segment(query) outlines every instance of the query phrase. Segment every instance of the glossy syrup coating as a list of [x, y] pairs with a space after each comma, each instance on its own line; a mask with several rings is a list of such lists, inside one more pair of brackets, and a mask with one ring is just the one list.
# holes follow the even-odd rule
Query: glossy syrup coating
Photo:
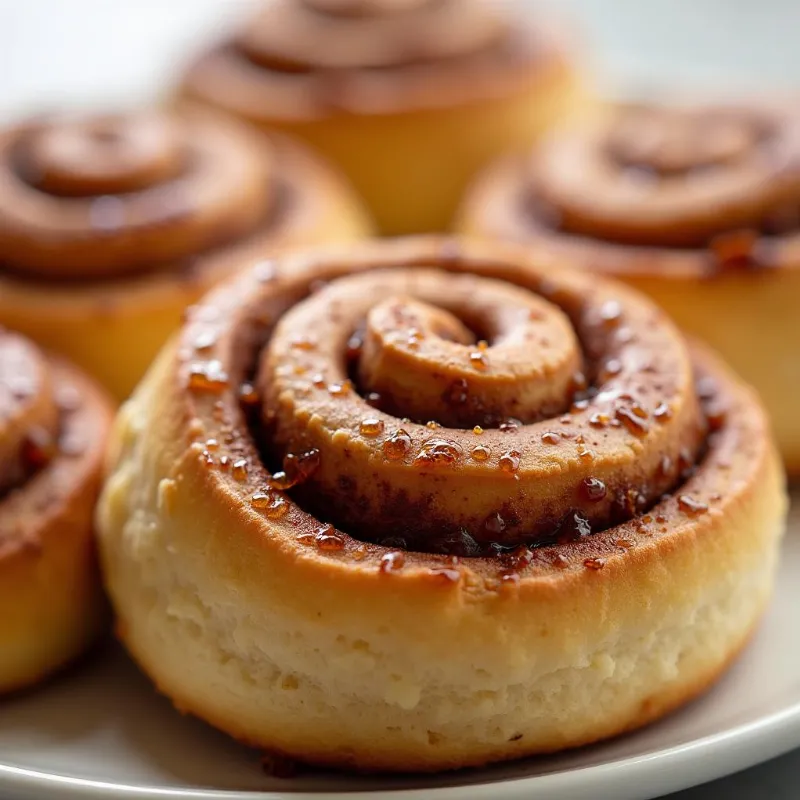
[[[405, 541], [409, 549], [461, 551], [457, 540], [516, 544], [558, 538], [565, 514], [581, 513], [588, 529], [605, 527], [612, 518], [621, 517], [615, 494], [634, 486], [646, 505], [670, 488], [678, 473], [681, 452], [693, 462], [703, 434], [688, 355], [671, 327], [652, 324], [655, 311], [630, 303], [617, 312], [617, 297], [566, 286], [559, 301], [575, 319], [576, 331], [567, 313], [535, 293], [536, 277], [520, 274], [514, 283], [491, 277], [497, 270], [488, 265], [457, 276], [434, 268], [376, 270], [333, 281], [282, 315], [262, 355], [259, 376], [269, 449], [279, 455], [314, 450], [322, 454], [319, 465], [305, 485], [304, 496], [345, 530], [379, 540]], [[338, 391], [348, 380], [347, 365], [342, 357], [350, 332], [365, 324], [364, 345], [352, 368], [359, 390]], [[587, 502], [575, 489], [583, 479], [593, 476], [614, 489], [608, 498]], [[346, 436], [372, 416], [383, 423], [384, 437]], [[555, 422], [565, 433], [557, 453], [540, 439]], [[475, 363], [470, 325], [489, 340], [481, 351], [486, 361]], [[481, 443], [490, 453], [484, 462], [467, 457], [476, 443], [475, 424], [482, 426]], [[601, 368], [612, 355], [624, 365], [616, 375], [605, 377]], [[675, 411], [658, 423], [651, 414], [661, 402]], [[609, 418], [606, 427], [590, 427], [587, 421], [597, 414]], [[589, 389], [583, 368], [601, 380]], [[593, 341], [593, 351], [584, 353], [579, 339]], [[298, 343], [296, 331], [313, 331], [313, 341], [307, 335]], [[365, 398], [378, 393], [377, 409]], [[665, 456], [672, 467], [660, 469]]]
[[[669, 321], [653, 306], [614, 284], [602, 285], [575, 273], [553, 276], [542, 266], [479, 257], [445, 239], [371, 247], [342, 259], [284, 259], [262, 280], [251, 278], [190, 312], [180, 351], [187, 403], [205, 431], [197, 446], [212, 476], [230, 476], [257, 509], [269, 507], [275, 497], [287, 505], [278, 527], [301, 532], [304, 544], [330, 523], [339, 528], [337, 535], [396, 548], [465, 557], [502, 553], [520, 546], [539, 548], [593, 539], [640, 516], [682, 485], [708, 454], [709, 412], [725, 427], [727, 402], [696, 388], [699, 367]], [[242, 408], [235, 389], [252, 380], [258, 395]], [[477, 351], [486, 357], [478, 366], [470, 356]]]

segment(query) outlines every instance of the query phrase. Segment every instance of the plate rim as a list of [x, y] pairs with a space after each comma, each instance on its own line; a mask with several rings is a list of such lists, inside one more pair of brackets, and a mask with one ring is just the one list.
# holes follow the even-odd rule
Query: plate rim
[[[148, 787], [69, 776], [0, 763], [0, 790], [11, 792], [13, 797], [44, 790], [57, 799], [76, 800], [80, 798], [142, 800], [307, 800], [354, 800], [358, 798], [385, 798], [392, 800], [458, 800], [490, 791], [496, 800], [520, 800], [537, 797], [548, 797], [553, 792], [573, 792], [568, 797], [581, 797], [577, 793], [589, 783], [594, 789], [594, 797], [613, 797], [619, 800], [643, 800], [705, 783], [746, 769], [800, 747], [800, 704], [800, 700], [761, 718], [660, 751], [547, 774], [453, 786], [403, 789], [326, 791], [230, 790]], [[606, 782], [602, 785], [596, 782], [599, 776]], [[681, 765], [682, 770], [670, 769]]]
[[[560, 769], [548, 773], [506, 778], [487, 778], [463, 785], [325, 790], [241, 789], [221, 789], [173, 786], [153, 786], [76, 776], [4, 763], [0, 753], [0, 795], [10, 800], [46, 796], [58, 800], [322, 800], [547, 800], [647, 800], [700, 785], [736, 773], [800, 748], [800, 675], [790, 683], [789, 696], [770, 711], [740, 723], [652, 752], [614, 758], [594, 764]], [[789, 548], [786, 540], [795, 539], [793, 527], [788, 520], [786, 537], [781, 553], [787, 560], [776, 579], [771, 605], [777, 601], [778, 587], [800, 573], [800, 538]], [[745, 650], [760, 647], [757, 634]]]

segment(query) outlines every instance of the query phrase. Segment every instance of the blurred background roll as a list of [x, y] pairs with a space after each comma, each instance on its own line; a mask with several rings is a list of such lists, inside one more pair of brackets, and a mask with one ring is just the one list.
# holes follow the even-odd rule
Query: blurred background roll
[[303, 147], [279, 135], [260, 137], [237, 123], [204, 110], [184, 109], [181, 113], [154, 111], [84, 116], [35, 118], [0, 132], [0, 321], [67, 356], [96, 376], [120, 399], [129, 393], [171, 331], [179, 325], [183, 309], [229, 271], [296, 242], [348, 240], [359, 237], [370, 228], [362, 208], [342, 179]]
[[505, 150], [525, 144], [556, 119], [582, 103], [583, 87], [562, 34], [538, 15], [524, 16], [519, 3], [475, 0], [267, 0], [231, 36], [200, 56], [189, 69], [181, 87], [182, 95], [219, 107], [262, 128], [286, 130], [310, 143], [343, 170], [366, 201], [385, 235], [444, 229], [469, 178], [485, 161]]
[[490, 168], [467, 194], [457, 226], [464, 233], [526, 241], [534, 254], [553, 263], [553, 269], [571, 265], [618, 277], [653, 297], [684, 330], [712, 344], [743, 377], [757, 387], [768, 409], [787, 465], [793, 474], [800, 474], [800, 422], [794, 404], [800, 390], [796, 310], [800, 289], [800, 115], [792, 103], [738, 102], [662, 106], [626, 105], [599, 119], [559, 129], [524, 156], [512, 155]]

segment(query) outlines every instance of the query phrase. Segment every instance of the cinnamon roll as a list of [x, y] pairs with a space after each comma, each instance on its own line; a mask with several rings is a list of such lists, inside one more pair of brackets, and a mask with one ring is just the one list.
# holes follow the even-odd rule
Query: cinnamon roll
[[93, 545], [92, 518], [95, 501], [100, 488], [102, 459], [113, 412], [109, 399], [93, 382], [75, 367], [40, 350], [20, 335], [0, 329], [0, 694], [31, 685], [83, 652], [96, 636], [106, 616]]
[[120, 399], [129, 393], [169, 334], [179, 326], [182, 309], [243, 261], [296, 242], [350, 240], [364, 234], [368, 227], [360, 206], [336, 176], [300, 146], [279, 136], [263, 141], [235, 123], [194, 109], [178, 115], [153, 111], [85, 118], [58, 117], [38, 120], [0, 132], [0, 322], [67, 356], [96, 376]]
[[266, 0], [256, 15], [234, 36], [198, 58], [185, 75], [181, 95], [210, 104], [266, 129], [277, 128], [302, 137], [339, 166], [366, 200], [383, 233], [393, 234], [446, 229], [470, 177], [488, 160], [510, 148], [522, 147], [556, 118], [579, 106], [583, 93], [562, 34], [545, 22], [519, 18], [489, 0]]
[[719, 106], [623, 107], [603, 119], [560, 130], [525, 157], [511, 156], [489, 168], [467, 195], [457, 228], [465, 233], [522, 240], [540, 257], [618, 277], [653, 297], [685, 330], [706, 340], [748, 381], [758, 389], [770, 415], [785, 462], [793, 475], [800, 475], [800, 424], [792, 399], [800, 393], [800, 371], [796, 366], [799, 341], [794, 321], [796, 300], [800, 295], [800, 236], [798, 230], [800, 203], [800, 114], [784, 108], [756, 104]]
[[693, 697], [714, 681], [746, 641], [767, 602], [786, 511], [784, 477], [757, 397], [710, 352], [688, 345], [664, 313], [636, 292], [579, 271], [552, 271], [519, 248], [431, 238], [379, 242], [289, 255], [260, 270], [243, 273], [192, 308], [178, 341], [166, 349], [115, 423], [109, 477], [97, 512], [102, 560], [122, 639], [140, 665], [176, 704], [247, 743], [316, 763], [363, 770], [438, 770], [578, 746], [645, 724]]

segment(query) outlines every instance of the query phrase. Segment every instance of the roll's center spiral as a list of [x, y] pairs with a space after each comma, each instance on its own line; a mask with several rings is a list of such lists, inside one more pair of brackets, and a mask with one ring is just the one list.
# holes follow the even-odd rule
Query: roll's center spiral
[[481, 285], [455, 284], [452, 292], [442, 296], [438, 280], [428, 281], [423, 277], [413, 285], [414, 297], [388, 299], [369, 309], [370, 298], [355, 312], [366, 316], [364, 339], [357, 369], [361, 390], [378, 394], [380, 407], [400, 417], [408, 417], [421, 423], [432, 420], [446, 427], [496, 427], [511, 418], [527, 423], [569, 409], [576, 377], [582, 370], [580, 351], [569, 322], [560, 311], [533, 295], [515, 287], [484, 280]]
[[181, 137], [174, 122], [160, 115], [139, 114], [73, 121], [64, 121], [37, 129], [20, 144], [20, 156], [25, 173], [32, 185], [51, 195], [74, 197], [121, 194], [143, 190], [155, 184], [170, 180], [180, 173], [184, 165]]
[[427, 551], [472, 554], [494, 542], [507, 546], [580, 536], [636, 514], [670, 488], [696, 458], [706, 430], [694, 391], [691, 365], [679, 334], [667, 323], [654, 325], [650, 306], [625, 308], [601, 293], [596, 298], [568, 293], [561, 308], [525, 286], [485, 276], [417, 268], [377, 270], [334, 280], [287, 311], [278, 321], [260, 359], [257, 380], [262, 401], [263, 443], [277, 471], [272, 489], [289, 489], [318, 516], [361, 538]]
[[50, 459], [57, 435], [58, 415], [48, 364], [36, 348], [21, 337], [0, 330], [0, 495], [18, 485]]

